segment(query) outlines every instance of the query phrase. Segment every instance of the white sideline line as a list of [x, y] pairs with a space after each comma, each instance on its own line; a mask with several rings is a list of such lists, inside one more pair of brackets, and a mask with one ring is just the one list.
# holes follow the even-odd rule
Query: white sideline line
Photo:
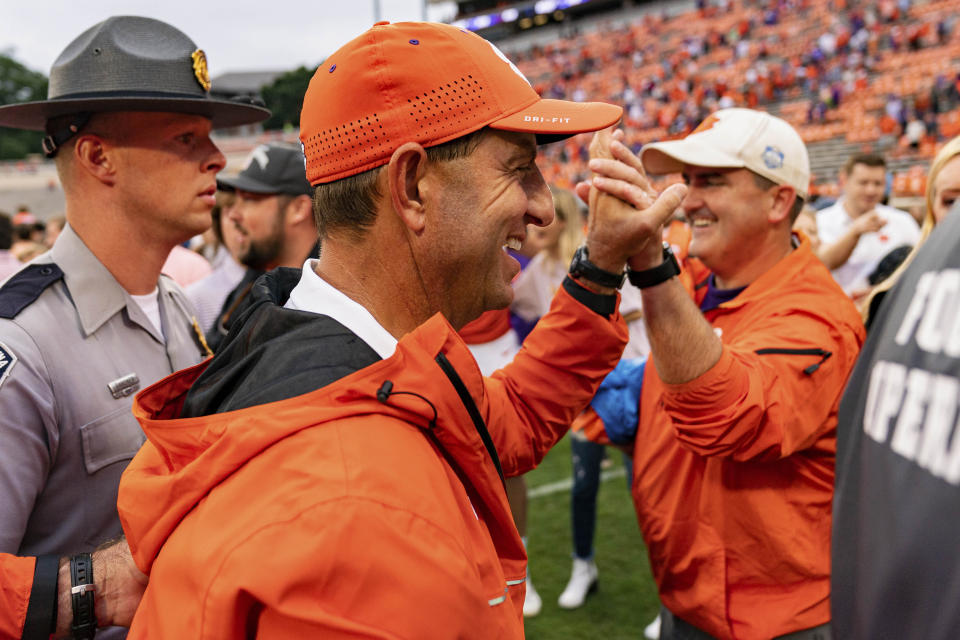
[[[571, 477], [563, 480], [545, 484], [529, 489], [527, 493], [528, 498], [535, 498], [565, 491], [570, 491], [573, 485], [573, 479]], [[622, 467], [615, 469], [601, 472], [600, 480], [603, 482], [617, 478], [622, 478], [626, 476], [626, 469]]]

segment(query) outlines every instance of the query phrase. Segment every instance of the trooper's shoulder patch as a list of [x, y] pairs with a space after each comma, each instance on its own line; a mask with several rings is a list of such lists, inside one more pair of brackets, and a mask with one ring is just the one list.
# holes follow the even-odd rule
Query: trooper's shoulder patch
[[10, 373], [13, 367], [16, 363], [18, 359], [16, 355], [4, 344], [0, 342], [0, 388]]
[[46, 288], [63, 277], [63, 271], [54, 263], [42, 263], [29, 265], [15, 274], [0, 288], [0, 318], [13, 319], [25, 308], [35, 301]]

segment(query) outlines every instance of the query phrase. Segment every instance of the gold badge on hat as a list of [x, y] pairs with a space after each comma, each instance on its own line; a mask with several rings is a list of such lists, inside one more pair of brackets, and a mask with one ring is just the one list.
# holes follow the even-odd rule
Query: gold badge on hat
[[204, 50], [198, 49], [192, 53], [193, 67], [196, 79], [205, 91], [209, 91], [211, 86], [207, 65], [207, 62]]

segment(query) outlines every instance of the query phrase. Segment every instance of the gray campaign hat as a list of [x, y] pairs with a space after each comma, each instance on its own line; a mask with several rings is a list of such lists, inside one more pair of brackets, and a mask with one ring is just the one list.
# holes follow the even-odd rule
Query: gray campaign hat
[[[114, 16], [89, 28], [66, 47], [54, 63], [50, 75], [47, 100], [0, 106], [0, 126], [43, 131], [49, 119], [74, 114], [107, 111], [154, 111], [196, 114], [209, 117], [216, 129], [262, 121], [271, 113], [261, 106], [237, 101], [212, 98], [205, 55], [188, 36], [170, 25], [155, 19], [132, 16]], [[54, 141], [54, 148], [71, 136]]]
[[312, 195], [312, 188], [306, 177], [304, 154], [300, 146], [283, 143], [268, 143], [256, 147], [247, 158], [245, 167], [238, 175], [230, 177], [218, 176], [218, 188], [245, 191], [260, 194]]

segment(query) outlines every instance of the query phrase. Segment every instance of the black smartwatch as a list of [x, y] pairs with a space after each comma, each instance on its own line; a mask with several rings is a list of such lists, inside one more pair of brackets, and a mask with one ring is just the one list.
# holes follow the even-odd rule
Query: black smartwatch
[[569, 273], [575, 278], [581, 277], [600, 286], [619, 289], [624, 283], [626, 276], [625, 272], [617, 273], [611, 272], [600, 268], [589, 261], [587, 248], [584, 244], [577, 249], [570, 264]]
[[78, 640], [92, 640], [96, 632], [97, 622], [94, 604], [95, 587], [94, 587], [92, 559], [90, 553], [81, 553], [71, 557], [70, 562], [72, 609], [73, 607], [72, 637]]
[[663, 244], [663, 262], [658, 266], [653, 268], [640, 271], [634, 271], [628, 268], [627, 273], [627, 277], [634, 286], [641, 289], [657, 285], [681, 273], [679, 264], [669, 244], [665, 241]]

